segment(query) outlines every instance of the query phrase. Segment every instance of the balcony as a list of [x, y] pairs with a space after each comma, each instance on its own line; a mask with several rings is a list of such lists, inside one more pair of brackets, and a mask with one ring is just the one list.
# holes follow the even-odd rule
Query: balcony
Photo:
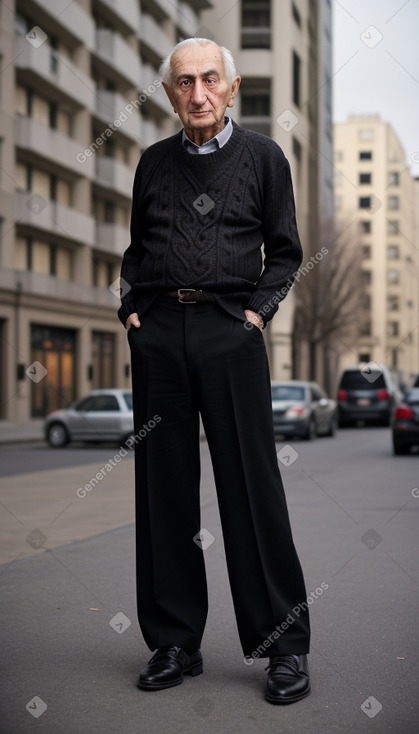
[[97, 313], [97, 307], [107, 307], [115, 311], [118, 302], [115, 296], [109, 289], [82, 285], [70, 280], [61, 279], [54, 276], [35, 273], [30, 271], [10, 270], [2, 269], [0, 273], [0, 288], [11, 291], [16, 291], [19, 283], [22, 292], [26, 295], [30, 294], [51, 299], [60, 302], [69, 301], [88, 306], [92, 306]]
[[100, 0], [100, 2], [104, 8], [106, 16], [110, 13], [115, 17], [118, 22], [122, 22], [125, 27], [128, 31], [137, 31], [139, 19], [139, 12], [137, 0]]
[[192, 9], [191, 5], [181, 1], [178, 3], [177, 16], [177, 25], [184, 33], [186, 37], [190, 36], [194, 36], [202, 24], [196, 12]]
[[134, 170], [113, 158], [105, 156], [96, 156], [96, 182], [99, 186], [110, 189], [123, 196], [130, 199], [132, 195], [132, 191], [134, 176]]
[[[53, 7], [53, 19], [60, 24], [65, 35], [71, 35], [79, 44], [80, 42], [90, 50], [94, 47], [94, 23], [93, 19], [81, 6], [78, 2], [68, 2], [68, 0], [54, 0]], [[49, 19], [52, 12], [51, 4], [51, 0], [36, 0], [36, 5], [48, 14]], [[36, 18], [39, 24], [43, 27], [42, 17], [40, 18], [37, 14]]]
[[135, 52], [123, 39], [119, 34], [107, 29], [99, 28], [96, 34], [96, 54], [105, 64], [132, 86], [138, 88], [140, 80], [140, 62], [139, 58]]
[[[162, 85], [160, 85], [153, 94], [150, 95], [149, 98], [145, 104], [147, 105], [151, 102], [155, 104], [160, 112], [171, 116], [173, 112], [171, 105]], [[158, 73], [150, 64], [143, 64], [141, 71], [141, 88], [146, 89], [150, 86], [155, 84], [155, 80], [159, 78]]]
[[45, 95], [45, 83], [51, 88], [53, 97], [58, 101], [69, 102], [74, 107], [85, 107], [92, 111], [94, 104], [94, 84], [91, 78], [86, 75], [70, 61], [62, 59], [58, 53], [52, 50], [47, 41], [36, 49], [23, 37], [16, 37], [15, 49], [16, 53], [15, 62], [18, 72], [26, 72], [22, 82]]
[[112, 254], [122, 255], [129, 245], [130, 243], [130, 233], [129, 229], [113, 223], [97, 222], [96, 225], [96, 248]]
[[143, 118], [141, 128], [141, 141], [146, 148], [165, 137], [164, 133], [157, 127], [153, 121]]
[[15, 199], [15, 223], [19, 225], [25, 225], [49, 232], [63, 238], [82, 244], [93, 245], [95, 240], [94, 219], [72, 208], [64, 206], [56, 202], [26, 191], [17, 191]]
[[99, 90], [96, 94], [96, 116], [103, 122], [108, 125], [116, 120], [120, 119], [122, 125], [117, 129], [123, 134], [138, 142], [141, 136], [141, 121], [139, 113], [136, 108], [130, 109], [130, 101], [118, 93], [105, 90]]
[[17, 116], [15, 129], [16, 133], [15, 141], [18, 148], [27, 150], [37, 156], [41, 156], [53, 162], [56, 167], [69, 169], [80, 176], [93, 177], [94, 171], [93, 157], [86, 158], [83, 164], [78, 161], [77, 157], [84, 148], [81, 144], [54, 130], [28, 117]]
[[161, 28], [155, 19], [149, 14], [144, 13], [140, 15], [139, 26], [139, 37], [142, 43], [149, 47], [152, 51], [159, 59], [163, 58], [169, 54], [175, 44], [168, 37]]

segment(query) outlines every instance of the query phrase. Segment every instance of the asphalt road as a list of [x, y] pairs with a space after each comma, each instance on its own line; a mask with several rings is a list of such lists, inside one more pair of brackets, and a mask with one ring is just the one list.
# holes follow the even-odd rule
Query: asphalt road
[[[85, 484], [105, 462], [102, 447], [94, 462], [59, 469], [48, 464], [49, 449], [38, 449], [46, 463], [37, 464], [38, 472], [24, 473], [0, 481], [4, 529], [11, 547], [10, 560], [0, 567], [0, 582], [2, 711], [0, 715], [0, 734], [25, 734], [36, 730], [48, 734], [109, 734], [259, 732], [268, 734], [350, 732], [354, 734], [417, 734], [419, 650], [417, 628], [419, 592], [418, 536], [419, 486], [419, 456], [393, 457], [389, 429], [363, 428], [342, 430], [336, 437], [307, 442], [277, 443], [282, 469], [295, 539], [305, 574], [311, 612], [313, 638], [309, 661], [312, 677], [312, 693], [307, 699], [285, 708], [269, 705], [263, 698], [265, 674], [262, 660], [245, 666], [238, 638], [226, 571], [223, 544], [207, 446], [202, 442], [202, 524], [216, 539], [205, 552], [210, 602], [209, 616], [203, 642], [204, 674], [166, 691], [145, 694], [134, 686], [140, 668], [150, 656], [139, 631], [135, 612], [132, 460], [125, 459], [84, 499], [75, 498], [74, 489]], [[45, 542], [27, 541], [30, 528], [45, 531]], [[14, 449], [21, 467], [26, 472], [25, 451]], [[113, 447], [104, 454], [113, 456]]]
[[[71, 444], [67, 447], [60, 449], [52, 449], [45, 441], [38, 444], [20, 444], [4, 446], [0, 446], [0, 476], [11, 476], [24, 473], [29, 473], [51, 469], [60, 469], [66, 467], [78, 466], [98, 462], [105, 462], [108, 457], [113, 456], [120, 444]], [[133, 459], [133, 452], [128, 456]]]

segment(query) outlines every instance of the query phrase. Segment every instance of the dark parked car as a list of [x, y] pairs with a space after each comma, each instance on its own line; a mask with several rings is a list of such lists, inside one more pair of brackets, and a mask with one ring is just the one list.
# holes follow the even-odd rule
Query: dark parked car
[[408, 454], [412, 446], [419, 446], [419, 386], [411, 389], [404, 396], [402, 404], [397, 407], [394, 416], [392, 430], [393, 444], [395, 455]]
[[99, 389], [91, 391], [88, 395], [77, 401], [67, 409], [56, 410], [46, 416], [45, 421], [45, 436], [51, 446], [55, 448], [63, 447], [71, 441], [112, 442], [123, 442], [133, 434], [132, 394], [129, 390], [117, 389]]
[[378, 422], [384, 425], [390, 425], [391, 417], [395, 409], [401, 402], [401, 393], [394, 384], [387, 368], [383, 365], [378, 365], [372, 362], [363, 367], [356, 367], [345, 369], [342, 374], [340, 381], [337, 395], [339, 424], [341, 427], [355, 424], [357, 421]]
[[273, 418], [275, 434], [290, 437], [300, 437], [310, 440], [319, 435], [334, 436], [337, 422], [336, 411], [336, 401], [328, 398], [322, 389], [316, 383], [299, 381], [273, 381], [271, 385]]

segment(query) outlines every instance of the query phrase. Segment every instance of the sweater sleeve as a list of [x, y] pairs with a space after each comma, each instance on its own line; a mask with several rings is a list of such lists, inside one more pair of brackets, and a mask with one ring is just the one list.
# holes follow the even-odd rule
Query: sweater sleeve
[[279, 302], [283, 300], [291, 287], [302, 261], [302, 249], [298, 233], [295, 214], [295, 204], [289, 163], [283, 155], [281, 150], [280, 155], [275, 157], [273, 162], [277, 169], [273, 175], [264, 178], [262, 182], [264, 202], [263, 207], [264, 268], [255, 290], [247, 303], [246, 308], [257, 312], [265, 323], [272, 319], [278, 308]]
[[118, 311], [118, 317], [125, 327], [128, 316], [136, 311], [135, 300], [133, 294], [132, 287], [139, 278], [139, 273], [142, 256], [141, 235], [140, 206], [139, 202], [141, 181], [141, 160], [137, 167], [134, 179], [130, 228], [130, 237], [131, 241], [129, 246], [124, 253], [121, 268], [120, 284], [121, 290], [121, 305]]

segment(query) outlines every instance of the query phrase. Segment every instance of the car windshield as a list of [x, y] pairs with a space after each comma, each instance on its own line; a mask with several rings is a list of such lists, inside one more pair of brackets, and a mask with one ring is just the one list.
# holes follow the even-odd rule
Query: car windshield
[[406, 395], [404, 399], [404, 402], [411, 406], [415, 407], [419, 407], [419, 389], [411, 389]]
[[123, 396], [129, 410], [133, 410], [132, 393], [130, 392], [126, 392], [128, 393], [124, 393]]
[[381, 372], [372, 383], [367, 379], [361, 371], [357, 371], [346, 371], [342, 376], [340, 385], [340, 389], [353, 390], [367, 389], [370, 390], [386, 388], [384, 376]]
[[272, 385], [272, 399], [278, 401], [297, 401], [299, 402], [304, 401], [304, 387], [300, 386], [286, 385]]

